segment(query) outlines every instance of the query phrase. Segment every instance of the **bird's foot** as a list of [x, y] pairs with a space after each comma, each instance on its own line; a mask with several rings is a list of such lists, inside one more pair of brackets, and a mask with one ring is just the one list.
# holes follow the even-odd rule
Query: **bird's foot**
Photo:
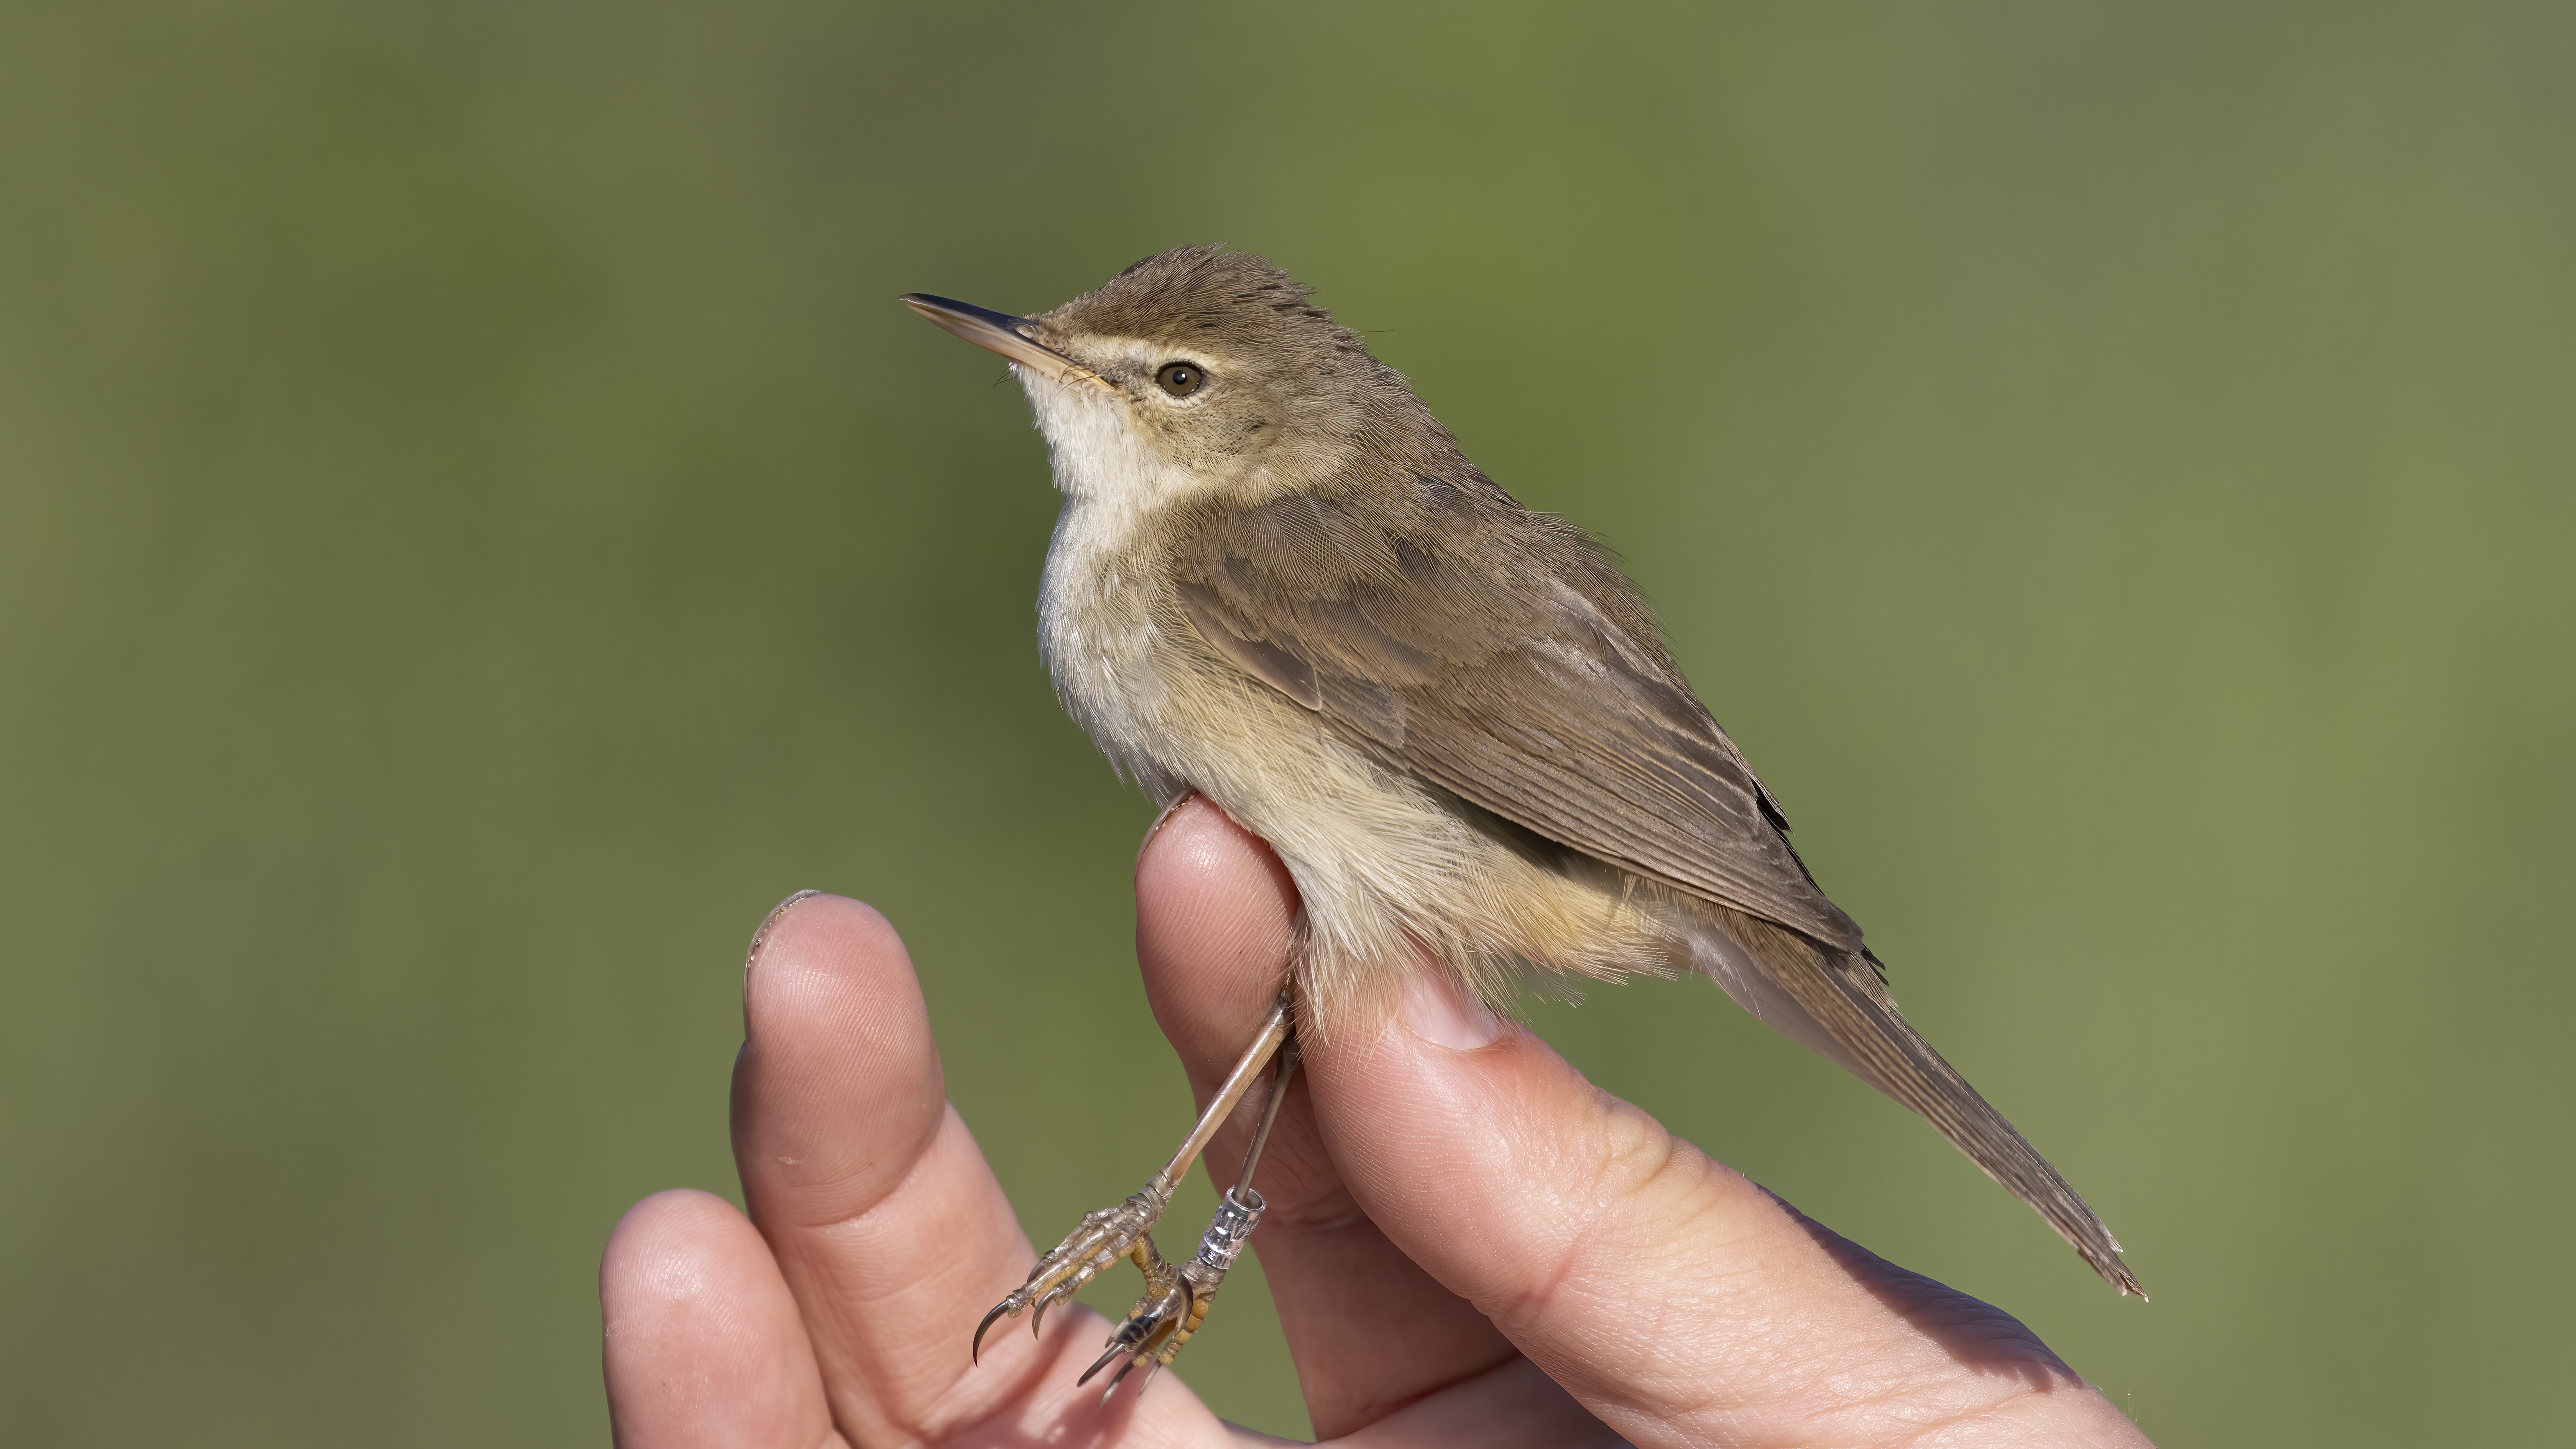
[[[1076, 1230], [1041, 1258], [1026, 1280], [989, 1312], [975, 1330], [972, 1351], [979, 1358], [982, 1338], [997, 1320], [1033, 1312], [1032, 1334], [1039, 1332], [1047, 1309], [1068, 1299], [1121, 1257], [1132, 1259], [1146, 1276], [1146, 1293], [1112, 1334], [1107, 1351], [1081, 1378], [1085, 1382], [1121, 1356], [1128, 1361], [1111, 1380], [1110, 1390], [1135, 1366], [1167, 1366], [1204, 1321], [1215, 1292], [1265, 1210], [1261, 1196], [1249, 1187], [1297, 1060], [1289, 1030], [1291, 998], [1284, 990], [1257, 1035], [1166, 1167], [1120, 1206], [1087, 1213]], [[1169, 1205], [1172, 1191], [1274, 1055], [1279, 1060], [1272, 1088], [1234, 1188], [1227, 1190], [1195, 1256], [1176, 1267], [1163, 1258], [1148, 1236]]]
[[1135, 1256], [1141, 1267], [1153, 1249], [1145, 1235], [1156, 1225], [1168, 1204], [1168, 1191], [1158, 1181], [1149, 1184], [1117, 1206], [1087, 1213], [1078, 1227], [1053, 1249], [1041, 1257], [1022, 1286], [1009, 1294], [987, 1314], [976, 1330], [970, 1354], [979, 1358], [981, 1339], [997, 1320], [1034, 1311], [1033, 1334], [1039, 1332], [1047, 1309], [1072, 1297], [1102, 1271], [1121, 1258]]
[[1113, 1363], [1121, 1363], [1102, 1393], [1104, 1402], [1133, 1368], [1148, 1368], [1139, 1392], [1174, 1358], [1205, 1322], [1217, 1290], [1267, 1206], [1256, 1191], [1240, 1187], [1226, 1193], [1193, 1258], [1177, 1267], [1164, 1260], [1148, 1238], [1138, 1237], [1129, 1255], [1144, 1273], [1147, 1290], [1112, 1333], [1101, 1355], [1077, 1381], [1086, 1382]]

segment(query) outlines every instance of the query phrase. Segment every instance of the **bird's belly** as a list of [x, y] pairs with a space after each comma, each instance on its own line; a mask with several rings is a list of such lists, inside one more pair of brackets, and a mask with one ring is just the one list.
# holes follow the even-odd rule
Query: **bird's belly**
[[1426, 962], [1443, 963], [1489, 1003], [1506, 1006], [1523, 965], [1611, 980], [1639, 970], [1670, 974], [1687, 965], [1688, 907], [1667, 888], [1523, 834], [1337, 733], [1320, 717], [1222, 657], [1193, 631], [1155, 568], [1135, 552], [1133, 521], [1098, 507], [1069, 504], [1050, 552], [1040, 607], [1042, 651], [1066, 709], [1119, 767], [1166, 805], [1196, 791], [1273, 847], [1298, 885], [1303, 907], [1297, 966], [1312, 1027], [1387, 1010], [1406, 973]]
[[1517, 972], [1527, 965], [1611, 980], [1639, 970], [1670, 974], [1683, 963], [1686, 909], [1666, 888], [1527, 836], [1342, 737], [1314, 714], [1218, 657], [1193, 637], [1177, 640], [1141, 620], [1138, 629], [1091, 623], [1080, 651], [1049, 649], [1068, 708], [1106, 751], [1164, 803], [1198, 792], [1272, 847], [1294, 878], [1304, 906], [1297, 966], [1311, 1026], [1383, 1016], [1408, 970], [1443, 962], [1471, 989], [1498, 1007], [1508, 1005]]

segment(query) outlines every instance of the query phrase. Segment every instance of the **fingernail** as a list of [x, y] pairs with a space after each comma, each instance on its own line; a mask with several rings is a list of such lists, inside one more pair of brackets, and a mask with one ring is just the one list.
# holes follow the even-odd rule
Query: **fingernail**
[[784, 899], [767, 915], [753, 937], [747, 950], [743, 972], [745, 989], [748, 990], [750, 975], [773, 931], [795, 906], [807, 899], [825, 893], [819, 890], [808, 889], [795, 892]]
[[1480, 1001], [1465, 995], [1444, 970], [1418, 969], [1411, 974], [1400, 1009], [1400, 1017], [1407, 1030], [1424, 1041], [1453, 1050], [1474, 1050], [1491, 1044], [1503, 1033], [1500, 1019]]

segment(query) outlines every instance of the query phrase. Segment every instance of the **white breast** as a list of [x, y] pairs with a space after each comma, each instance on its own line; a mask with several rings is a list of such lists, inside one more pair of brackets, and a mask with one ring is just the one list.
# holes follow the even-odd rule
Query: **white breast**
[[1168, 750], [1158, 748], [1167, 701], [1154, 661], [1160, 642], [1146, 579], [1133, 576], [1127, 566], [1136, 519], [1124, 511], [1069, 496], [1057, 522], [1044, 574], [1039, 607], [1041, 652], [1065, 708], [1121, 769], [1158, 797], [1167, 800], [1189, 787], [1161, 762]]
[[1125, 397], [1084, 380], [1061, 381], [1015, 365], [1048, 448], [1055, 483], [1066, 499], [1050, 548], [1040, 597], [1040, 649], [1067, 710], [1119, 766], [1160, 797], [1187, 787], [1171, 778], [1155, 746], [1162, 691], [1152, 661], [1158, 640], [1147, 579], [1138, 577], [1131, 561], [1139, 533], [1158, 509], [1193, 490], [1195, 483], [1145, 445], [1130, 425]]

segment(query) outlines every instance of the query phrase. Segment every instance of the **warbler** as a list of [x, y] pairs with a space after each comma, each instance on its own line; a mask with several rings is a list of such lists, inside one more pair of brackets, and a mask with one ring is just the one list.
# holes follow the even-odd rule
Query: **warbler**
[[1167, 806], [1201, 794], [1277, 852], [1301, 898], [1291, 987], [1173, 1162], [1124, 1204], [1089, 1215], [980, 1326], [1061, 1301], [1122, 1255], [1146, 1270], [1148, 1291], [1098, 1362], [1161, 1367], [1187, 1341], [1260, 1209], [1249, 1159], [1198, 1257], [1173, 1266], [1148, 1237], [1182, 1172], [1292, 1034], [1357, 1029], [1390, 1012], [1408, 972], [1435, 970], [1499, 1008], [1525, 970], [1613, 981], [1635, 973], [1704, 973], [1747, 1010], [1911, 1108], [2045, 1219], [2116, 1289], [2144, 1294], [2108, 1228], [2060, 1175], [1901, 1015], [1858, 925], [1828, 898], [1791, 844], [1787, 815], [1682, 676], [1641, 593], [1585, 532], [1523, 506], [1476, 467], [1406, 383], [1283, 271], [1250, 254], [1193, 246], [1150, 257], [1054, 311], [1019, 317], [919, 293], [901, 299], [934, 323], [1007, 359], [1029, 398], [1064, 504], [1043, 570], [1041, 649], [1063, 704], [1117, 766]]

